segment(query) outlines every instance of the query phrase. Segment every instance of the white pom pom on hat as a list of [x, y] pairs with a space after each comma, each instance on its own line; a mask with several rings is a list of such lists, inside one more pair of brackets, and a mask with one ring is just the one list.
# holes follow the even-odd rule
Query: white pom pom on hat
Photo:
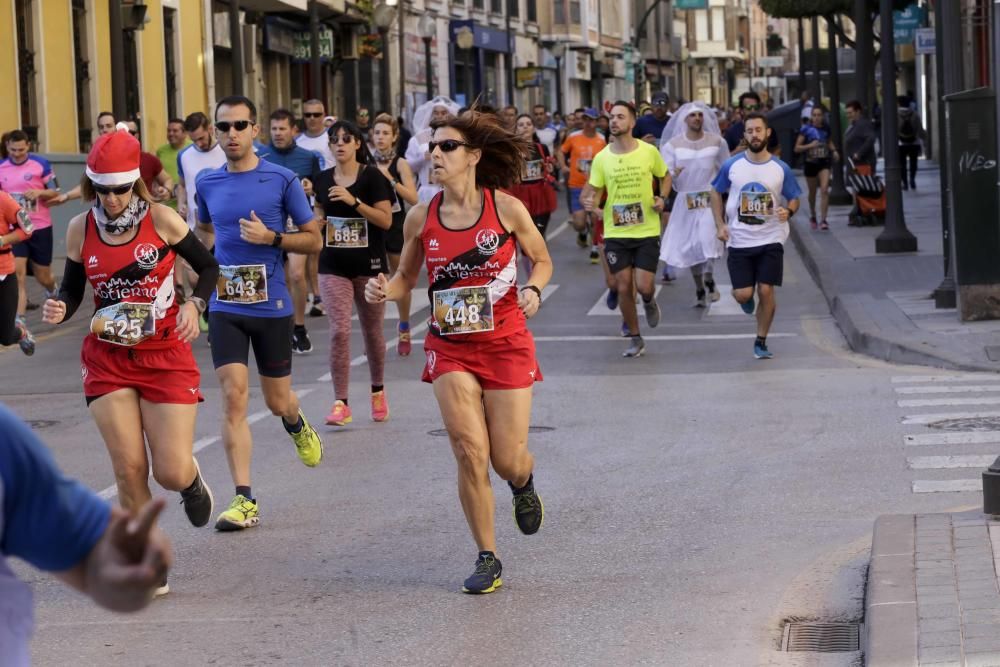
[[92, 182], [105, 186], [116, 186], [136, 182], [140, 177], [140, 155], [141, 149], [138, 140], [130, 134], [128, 126], [123, 122], [118, 122], [115, 131], [99, 137], [94, 144], [87, 158], [86, 173]]

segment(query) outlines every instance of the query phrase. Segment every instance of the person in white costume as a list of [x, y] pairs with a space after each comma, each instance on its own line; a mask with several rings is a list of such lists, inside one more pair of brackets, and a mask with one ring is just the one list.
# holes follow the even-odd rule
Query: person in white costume
[[718, 240], [711, 205], [711, 184], [720, 167], [730, 156], [727, 144], [720, 132], [716, 114], [700, 101], [684, 104], [668, 123], [661, 138], [661, 152], [672, 177], [676, 198], [661, 246], [660, 259], [670, 266], [679, 268], [690, 267], [696, 287], [696, 307], [706, 307], [706, 295], [714, 302], [720, 299], [713, 277], [713, 262], [723, 254], [724, 244]]
[[417, 107], [413, 117], [412, 127], [413, 135], [408, 143], [405, 158], [411, 168], [418, 176], [419, 183], [418, 196], [419, 203], [428, 203], [442, 188], [431, 181], [431, 163], [429, 155], [428, 146], [432, 136], [430, 125], [433, 120], [443, 119], [449, 116], [457, 116], [460, 106], [446, 97], [438, 96]]

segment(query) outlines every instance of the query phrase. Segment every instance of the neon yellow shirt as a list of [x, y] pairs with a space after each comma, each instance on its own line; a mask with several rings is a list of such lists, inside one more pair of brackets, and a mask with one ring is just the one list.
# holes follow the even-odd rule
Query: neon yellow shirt
[[589, 183], [594, 188], [607, 188], [608, 197], [604, 209], [605, 238], [634, 238], [659, 237], [661, 233], [660, 215], [653, 209], [654, 200], [653, 177], [662, 178], [667, 174], [666, 164], [657, 148], [645, 142], [639, 141], [636, 149], [624, 154], [614, 153], [610, 146], [599, 152], [592, 162]]

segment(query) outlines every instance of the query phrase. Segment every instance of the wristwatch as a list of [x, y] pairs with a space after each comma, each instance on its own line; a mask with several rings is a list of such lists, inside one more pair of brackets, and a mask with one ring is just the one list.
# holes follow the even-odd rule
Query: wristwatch
[[199, 297], [191, 295], [186, 300], [194, 304], [199, 314], [203, 314], [207, 307], [205, 300]]
[[282, 241], [283, 235], [281, 232], [275, 232], [275, 237], [271, 243], [271, 247], [275, 247], [276, 248], [280, 247]]
[[395, 179], [390, 179], [390, 183], [391, 187], [395, 189], [395, 188], [398, 184], [398, 181]]

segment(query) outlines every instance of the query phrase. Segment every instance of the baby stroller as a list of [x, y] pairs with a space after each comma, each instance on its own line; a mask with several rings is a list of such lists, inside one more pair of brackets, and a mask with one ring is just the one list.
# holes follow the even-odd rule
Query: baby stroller
[[853, 160], [848, 160], [850, 171], [847, 176], [847, 186], [854, 191], [855, 203], [853, 208], [849, 215], [849, 226], [871, 226], [884, 224], [886, 209], [886, 197], [884, 183], [874, 172], [873, 168], [869, 165], [855, 165]]

